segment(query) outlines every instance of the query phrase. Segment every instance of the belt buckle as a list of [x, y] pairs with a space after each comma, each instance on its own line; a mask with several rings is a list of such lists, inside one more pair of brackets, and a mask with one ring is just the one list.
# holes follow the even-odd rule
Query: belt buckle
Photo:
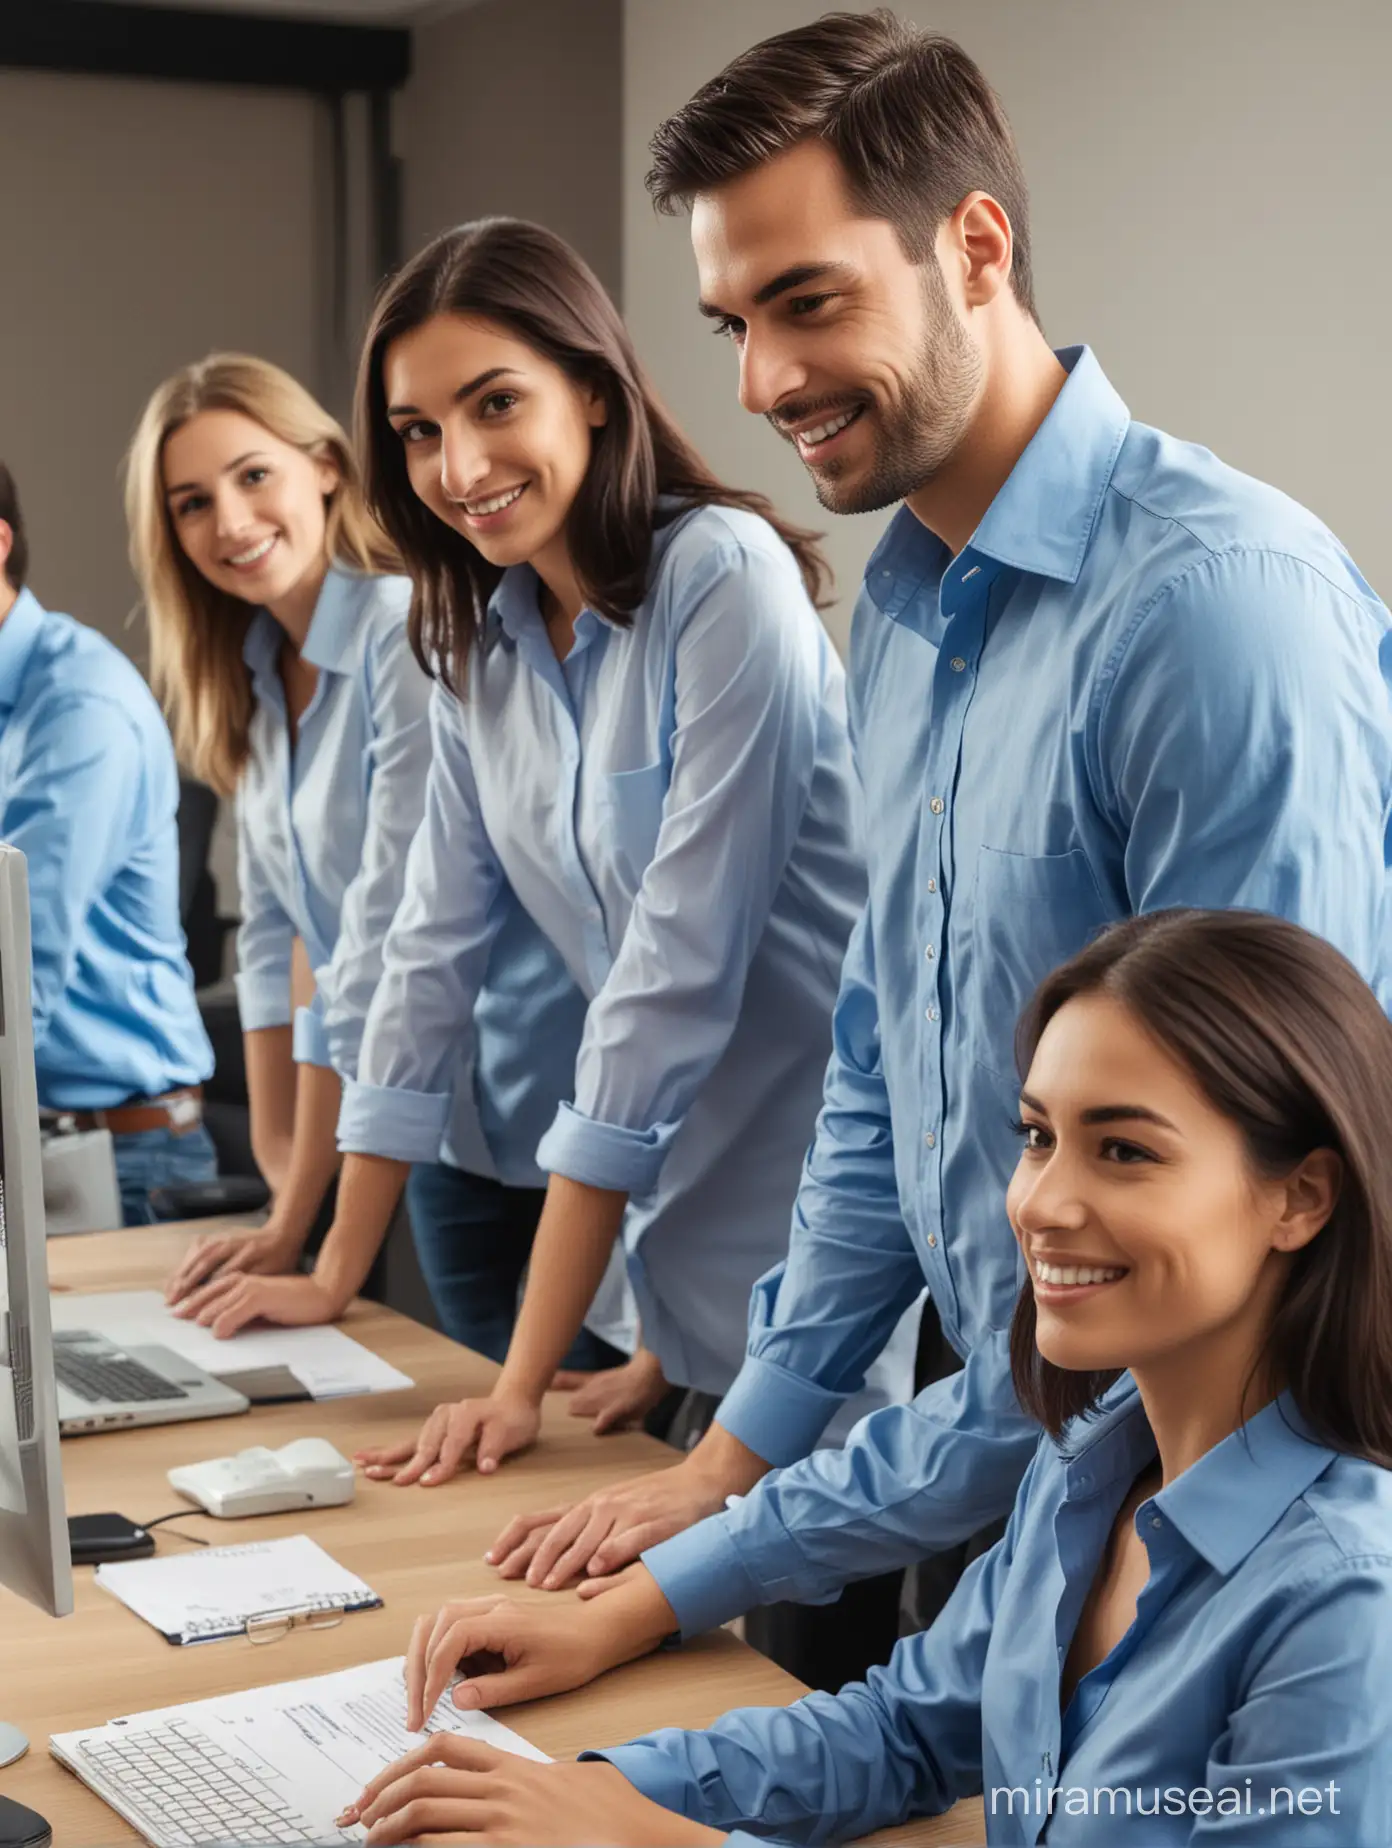
[[201, 1108], [197, 1098], [186, 1091], [166, 1101], [164, 1106], [172, 1126], [177, 1131], [187, 1130], [196, 1126], [201, 1120]]

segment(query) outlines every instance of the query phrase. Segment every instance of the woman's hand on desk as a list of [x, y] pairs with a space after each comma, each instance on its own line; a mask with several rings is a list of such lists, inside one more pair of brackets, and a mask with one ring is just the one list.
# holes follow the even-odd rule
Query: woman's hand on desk
[[661, 1401], [669, 1386], [655, 1355], [641, 1347], [625, 1365], [590, 1373], [560, 1371], [552, 1381], [552, 1390], [571, 1394], [567, 1410], [572, 1417], [590, 1417], [595, 1435], [627, 1429], [638, 1423]]
[[441, 1732], [382, 1772], [339, 1820], [340, 1824], [367, 1823], [369, 1844], [407, 1843], [437, 1833], [517, 1848], [565, 1848], [578, 1843], [590, 1848], [684, 1848], [685, 1844], [720, 1844], [726, 1835], [668, 1811], [642, 1795], [616, 1768], [603, 1762], [538, 1763], [461, 1736]]
[[300, 1274], [272, 1276], [233, 1273], [220, 1276], [176, 1307], [176, 1315], [196, 1320], [220, 1339], [230, 1337], [251, 1321], [261, 1320], [286, 1326], [317, 1324], [335, 1321], [346, 1305], [335, 1301], [315, 1277]]
[[435, 1615], [420, 1617], [414, 1628], [406, 1664], [407, 1728], [421, 1731], [456, 1671], [468, 1676], [451, 1690], [451, 1703], [462, 1711], [481, 1711], [575, 1689], [608, 1670], [650, 1652], [677, 1628], [676, 1618], [652, 1576], [640, 1565], [605, 1597], [582, 1605], [556, 1602], [524, 1603], [501, 1594], [448, 1604]]
[[240, 1234], [203, 1236], [194, 1240], [171, 1276], [165, 1290], [166, 1303], [177, 1306], [191, 1300], [201, 1286], [216, 1276], [223, 1277], [233, 1274], [276, 1274], [294, 1270], [304, 1241], [288, 1239], [270, 1224], [258, 1231]]
[[390, 1479], [401, 1487], [419, 1482], [430, 1488], [450, 1479], [471, 1460], [480, 1473], [490, 1474], [504, 1458], [530, 1446], [536, 1439], [540, 1423], [540, 1408], [524, 1397], [496, 1392], [492, 1396], [438, 1406], [424, 1424], [417, 1440], [356, 1452], [353, 1458], [373, 1480]]

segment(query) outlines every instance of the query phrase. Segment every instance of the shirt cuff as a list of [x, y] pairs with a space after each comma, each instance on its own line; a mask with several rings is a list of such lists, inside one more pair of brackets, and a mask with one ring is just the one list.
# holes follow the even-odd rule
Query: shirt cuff
[[642, 1563], [652, 1575], [677, 1618], [683, 1640], [710, 1631], [762, 1604], [765, 1599], [732, 1540], [725, 1516], [717, 1515], [704, 1519], [642, 1554]]
[[245, 1032], [288, 1026], [292, 1021], [290, 998], [290, 974], [288, 969], [273, 975], [239, 971], [234, 978], [241, 1029]]
[[809, 1454], [831, 1418], [849, 1395], [834, 1393], [774, 1363], [749, 1356], [714, 1414], [717, 1422], [772, 1467], [784, 1468]]
[[433, 1163], [438, 1160], [450, 1109], [450, 1093], [422, 1093], [401, 1088], [370, 1085], [352, 1079], [345, 1081], [337, 1132], [338, 1148], [345, 1153], [361, 1153], [409, 1163]]
[[293, 1029], [293, 1057], [295, 1062], [328, 1068], [332, 1067], [327, 1032], [321, 1015], [311, 1007], [300, 1007], [295, 1010]]
[[642, 1131], [600, 1122], [561, 1102], [554, 1121], [541, 1140], [536, 1157], [538, 1166], [586, 1185], [641, 1196], [655, 1187], [668, 1151], [680, 1125], [673, 1123], [659, 1124]]
[[[615, 1767], [637, 1791], [662, 1807], [681, 1815], [690, 1815], [688, 1805], [692, 1794], [693, 1780], [689, 1769], [677, 1754], [664, 1749], [657, 1738], [651, 1738], [601, 1751], [583, 1751], [578, 1756], [578, 1762], [606, 1761]], [[679, 1731], [666, 1736], [680, 1738]]]

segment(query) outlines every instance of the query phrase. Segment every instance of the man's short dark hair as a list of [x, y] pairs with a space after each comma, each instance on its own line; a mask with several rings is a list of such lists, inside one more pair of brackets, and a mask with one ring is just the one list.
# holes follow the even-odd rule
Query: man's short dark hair
[[656, 131], [651, 144], [654, 162], [646, 181], [658, 210], [672, 212], [810, 139], [821, 139], [837, 154], [857, 209], [892, 224], [910, 261], [928, 260], [937, 231], [965, 196], [977, 190], [990, 194], [1005, 210], [1013, 231], [1012, 289], [1022, 308], [1036, 320], [1031, 269], [1027, 189], [1010, 125], [999, 100], [974, 61], [953, 40], [916, 29], [884, 8], [867, 14], [839, 12], [761, 42], [734, 60]]
[[28, 565], [28, 547], [17, 492], [12, 475], [4, 463], [0, 461], [0, 519], [10, 526], [13, 535], [11, 549], [4, 568], [4, 574], [13, 591], [24, 589]]

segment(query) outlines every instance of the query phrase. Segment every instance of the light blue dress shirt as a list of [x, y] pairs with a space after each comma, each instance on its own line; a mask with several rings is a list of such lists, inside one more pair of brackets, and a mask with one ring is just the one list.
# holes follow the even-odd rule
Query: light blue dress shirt
[[[431, 747], [428, 713], [432, 684], [411, 652], [406, 628], [412, 588], [406, 578], [360, 575], [335, 566], [325, 579], [301, 653], [319, 672], [292, 750], [278, 662], [284, 633], [266, 610], [256, 613], [244, 647], [256, 704], [237, 806], [241, 904], [237, 985], [242, 1025], [248, 1031], [291, 1024], [291, 943], [299, 935], [317, 978], [314, 1002], [294, 1019], [295, 1057], [352, 1076], [356, 1071], [364, 1024], [381, 972], [383, 942], [402, 896], [409, 848], [423, 816]], [[569, 1083], [585, 1007], [560, 961], [525, 916], [515, 915], [495, 945], [478, 1008], [477, 1060], [460, 1069], [425, 1160], [446, 1156], [473, 1171], [521, 1185], [541, 1185], [534, 1147]]]
[[26, 589], [0, 625], [0, 838], [26, 855], [31, 913], [33, 1027], [39, 1102], [53, 1110], [100, 1110], [201, 1082], [211, 1074], [214, 1059], [196, 1005], [179, 910], [178, 777], [172, 742], [155, 699], [131, 661], [106, 639], [67, 616], [46, 611]]
[[787, 550], [761, 519], [714, 507], [675, 518], [656, 534], [650, 591], [627, 628], [582, 611], [566, 663], [557, 662], [538, 605], [538, 580], [529, 566], [508, 570], [494, 595], [463, 699], [437, 691], [431, 793], [340, 1128], [342, 1146], [416, 1160], [439, 1134], [448, 1099], [441, 1075], [460, 1038], [505, 906], [519, 902], [556, 947], [590, 1004], [569, 1093], [540, 1144], [542, 1168], [632, 1196], [623, 1234], [644, 1336], [673, 1383], [720, 1392], [740, 1367], [751, 1284], [786, 1248], [792, 1203], [819, 1104], [841, 955], [865, 889], [862, 865], [850, 842], [850, 779], [842, 673]]
[[1061, 1669], [1119, 1508], [1156, 1449], [1138, 1394], [1127, 1379], [1111, 1391], [1100, 1420], [1071, 1426], [1062, 1448], [1045, 1438], [1024, 1480], [1004, 1540], [969, 1569], [933, 1628], [900, 1642], [889, 1665], [836, 1695], [814, 1694], [789, 1708], [732, 1712], [706, 1732], [663, 1731], [603, 1755], [651, 1799], [717, 1829], [758, 1824], [730, 1840], [841, 1841], [982, 1793], [989, 1844], [1083, 1848], [1161, 1848], [1165, 1844], [1280, 1844], [1282, 1848], [1385, 1848], [1392, 1835], [1392, 1473], [1312, 1441], [1288, 1399], [1274, 1402], [1138, 1508], [1134, 1521], [1150, 1562], [1133, 1625], [1060, 1710]]
[[[1038, 1434], [1014, 1404], [1007, 1331], [1023, 1273], [1003, 1204], [1018, 1152], [1014, 1026], [1037, 983], [1108, 921], [1168, 906], [1250, 907], [1280, 914], [1337, 943], [1388, 1002], [1392, 989], [1385, 831], [1392, 804], [1392, 707], [1386, 675], [1392, 619], [1329, 531], [1307, 510], [1195, 448], [1133, 422], [1088, 349], [1071, 349], [1062, 393], [958, 558], [903, 509], [872, 558], [853, 624], [849, 716], [866, 811], [870, 901], [845, 960], [823, 1113], [798, 1201], [786, 1267], [760, 1283], [752, 1305], [749, 1359], [718, 1414], [725, 1427], [782, 1470], [735, 1507], [645, 1555], [688, 1634], [776, 1598], [823, 1601], [843, 1584], [953, 1545], [1007, 1514]], [[805, 1454], [910, 1296], [925, 1281], [965, 1369], [864, 1424], [845, 1453]]]

